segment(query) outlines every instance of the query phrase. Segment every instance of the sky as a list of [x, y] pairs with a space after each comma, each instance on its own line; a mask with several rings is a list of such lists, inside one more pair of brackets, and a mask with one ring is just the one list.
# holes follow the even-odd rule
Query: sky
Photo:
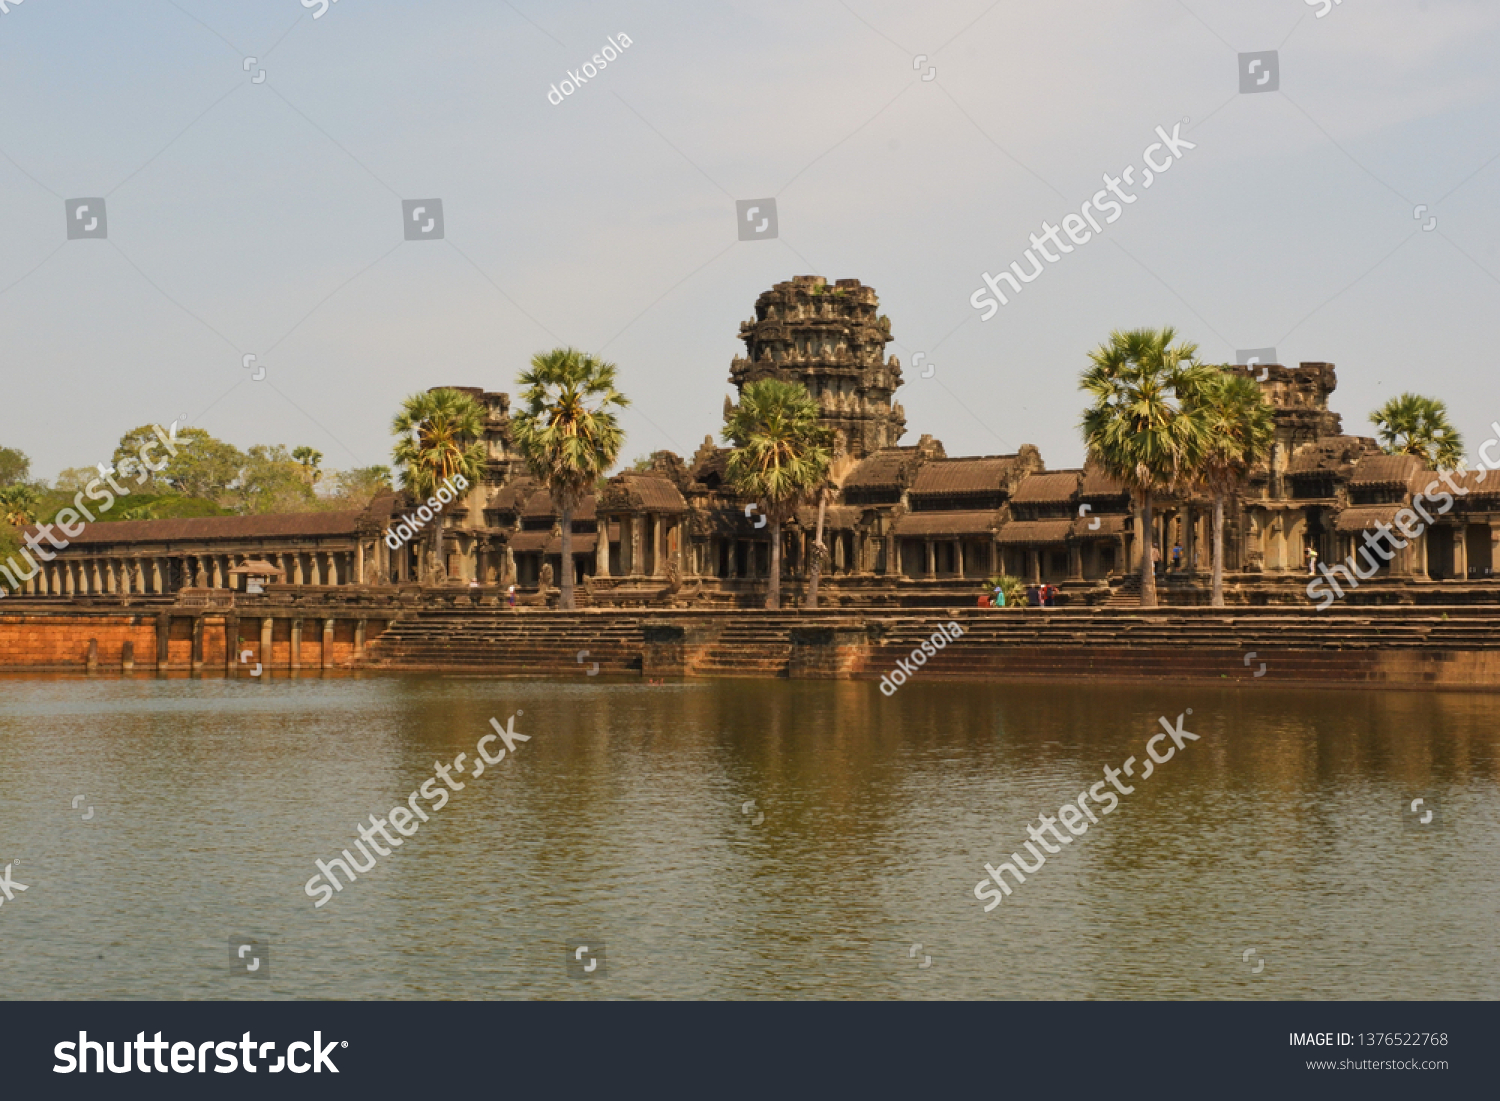
[[[390, 421], [403, 397], [434, 385], [465, 385], [510, 392], [533, 354], [566, 343], [615, 361], [627, 396], [625, 460], [664, 448], [687, 457], [718, 428], [739, 326], [762, 291], [802, 273], [874, 286], [905, 372], [906, 445], [929, 432], [953, 455], [1009, 453], [1032, 442], [1052, 469], [1081, 465], [1079, 372], [1112, 329], [1172, 325], [1211, 362], [1233, 362], [1241, 349], [1275, 348], [1280, 363], [1335, 362], [1345, 431], [1369, 435], [1368, 412], [1404, 389], [1444, 399], [1471, 449], [1499, 431], [1500, 397], [1488, 342], [1500, 288], [1500, 106], [1500, 5], [1490, 0], [1090, 0], [1045, 5], [1009, 0], [700, 0], [690, 3], [336, 0], [8, 0], [0, 28], [0, 445], [24, 449], [40, 476], [108, 460], [120, 435], [139, 424], [185, 421], [234, 444], [313, 445], [332, 469], [390, 463]], [[1030, 236], [1078, 211], [1128, 165], [1136, 166], [1118, 219], [1055, 260], [987, 320], [970, 302], [983, 278], [1024, 259]], [[739, 240], [736, 201], [774, 199], [776, 238]], [[1144, 189], [1141, 165], [1158, 127], [1180, 134], [1177, 159]], [[441, 236], [407, 240], [403, 201], [441, 202]], [[98, 210], [70, 219], [68, 201], [103, 198], [105, 221], [77, 240]], [[631, 43], [591, 77], [579, 67], [624, 35]], [[1264, 59], [1241, 93], [1241, 54], [1268, 52]], [[585, 79], [557, 104], [548, 95], [574, 72]]]

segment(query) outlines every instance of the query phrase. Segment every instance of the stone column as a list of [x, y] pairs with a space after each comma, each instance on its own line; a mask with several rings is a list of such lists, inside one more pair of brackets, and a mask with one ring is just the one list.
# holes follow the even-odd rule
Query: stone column
[[1197, 572], [1196, 559], [1196, 519], [1194, 507], [1189, 503], [1184, 509], [1185, 517], [1185, 536], [1183, 541], [1184, 557], [1184, 564], [1190, 575]]
[[1036, 547], [1031, 547], [1026, 550], [1028, 561], [1028, 572], [1032, 583], [1041, 583], [1041, 549]]
[[333, 666], [333, 650], [335, 621], [330, 618], [323, 621], [322, 637], [320, 657], [320, 667], [325, 670]]
[[600, 516], [596, 519], [594, 559], [594, 577], [607, 577], [612, 576], [614, 571], [609, 558], [610, 553], [609, 522], [607, 518]]
[[161, 613], [156, 616], [156, 666], [159, 671], [165, 669], [168, 663], [171, 616], [169, 613]]
[[366, 647], [368, 622], [366, 619], [360, 619], [356, 621], [355, 638], [355, 651], [357, 656], [363, 656]]
[[195, 616], [192, 621], [192, 635], [191, 668], [194, 672], [201, 671], [204, 665], [204, 617], [200, 614]]
[[295, 584], [299, 586], [306, 584], [303, 566], [303, 555], [299, 552], [294, 554], [294, 576], [290, 579]]
[[652, 550], [652, 576], [659, 577], [665, 575], [665, 551], [663, 535], [664, 519], [663, 515], [658, 513], [653, 515], [648, 518], [651, 528]]
[[925, 569], [924, 576], [929, 579], [934, 578], [936, 574], [935, 563], [935, 547], [931, 538], [924, 541], [924, 559]]
[[239, 621], [237, 616], [226, 614], [224, 618], [224, 636], [226, 671], [227, 677], [236, 675], [239, 664]]
[[1069, 568], [1068, 581], [1080, 581], [1084, 580], [1082, 546], [1079, 541], [1075, 540], [1068, 545], [1069, 557]]
[[273, 635], [274, 620], [269, 617], [263, 617], [260, 626], [260, 663], [267, 674], [271, 667], [274, 648]]
[[354, 556], [353, 583], [359, 585], [364, 585], [365, 558], [364, 553], [364, 543], [362, 538], [357, 538]]
[[1461, 522], [1454, 527], [1453, 571], [1456, 578], [1462, 581], [1466, 580], [1468, 575], [1467, 564], [1467, 524]]
[[301, 669], [301, 647], [303, 627], [303, 619], [294, 617], [291, 622], [290, 656], [289, 669], [296, 670]]

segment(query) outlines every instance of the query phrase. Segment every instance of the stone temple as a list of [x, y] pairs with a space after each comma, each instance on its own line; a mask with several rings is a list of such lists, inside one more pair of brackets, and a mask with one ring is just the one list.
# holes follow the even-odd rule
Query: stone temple
[[[1066, 604], [1132, 603], [1138, 566], [1137, 520], [1121, 487], [1093, 468], [1048, 470], [1036, 447], [1023, 444], [1015, 454], [948, 457], [940, 440], [923, 433], [911, 444], [897, 395], [902, 365], [885, 351], [892, 331], [872, 287], [802, 275], [762, 293], [738, 334], [745, 347], [729, 366], [734, 387], [769, 376], [804, 383], [836, 440], [821, 598], [825, 607], [972, 605], [984, 579], [999, 572], [1059, 586]], [[392, 552], [383, 536], [411, 507], [396, 494], [385, 494], [358, 512], [94, 523], [61, 551], [41, 541], [28, 596], [128, 601], [131, 595], [242, 586], [246, 563], [279, 571], [270, 587], [313, 588], [516, 584], [532, 603], [547, 600], [540, 583], [562, 570], [558, 512], [514, 450], [507, 394], [459, 386], [486, 409], [488, 461], [482, 480], [443, 513], [437, 556], [425, 537]], [[1383, 454], [1372, 438], [1346, 435], [1327, 402], [1337, 383], [1332, 363], [1258, 367], [1260, 385], [1275, 408], [1276, 442], [1270, 458], [1226, 506], [1226, 595], [1231, 603], [1307, 603], [1304, 549], [1312, 546], [1326, 565], [1342, 560], [1376, 524], [1389, 524], [1435, 476], [1416, 457]], [[763, 602], [771, 536], [725, 482], [726, 451], [709, 435], [691, 458], [657, 451], [646, 469], [619, 473], [576, 511], [573, 562], [580, 606], [666, 603], [752, 607]], [[1349, 599], [1409, 602], [1418, 587], [1448, 582], [1452, 601], [1500, 600], [1490, 581], [1500, 529], [1500, 478], [1466, 471], [1453, 476], [1469, 491]], [[1191, 494], [1156, 502], [1155, 537], [1170, 568], [1173, 546], [1182, 547], [1181, 567], [1167, 569], [1158, 592], [1163, 603], [1206, 603], [1211, 551], [1209, 497]], [[817, 510], [807, 504], [784, 530], [784, 604], [795, 607], [804, 590]], [[1061, 380], [1059, 401], [1084, 398]]]

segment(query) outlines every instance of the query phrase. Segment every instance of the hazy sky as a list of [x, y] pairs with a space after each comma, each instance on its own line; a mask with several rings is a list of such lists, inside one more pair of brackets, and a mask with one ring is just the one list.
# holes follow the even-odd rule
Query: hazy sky
[[[319, 19], [298, 0], [10, 0], [0, 22], [0, 444], [24, 448], [42, 476], [108, 459], [125, 429], [182, 417], [235, 444], [312, 444], [333, 468], [389, 462], [389, 419], [405, 394], [441, 383], [508, 391], [533, 353], [567, 342], [617, 361], [628, 395], [626, 458], [664, 447], [686, 455], [718, 427], [738, 330], [760, 292], [799, 273], [857, 278], [877, 289], [906, 372], [907, 445], [929, 431], [953, 454], [1009, 452], [1035, 442], [1052, 468], [1080, 464], [1078, 373], [1111, 328], [1173, 324], [1212, 360], [1233, 360], [1236, 349], [1275, 346], [1281, 362], [1334, 361], [1346, 431], [1368, 434], [1368, 411], [1404, 388], [1446, 399], [1472, 448], [1500, 416], [1500, 391], [1483, 348], [1499, 305], [1500, 5], [1491, 0], [1346, 0], [1326, 11], [1303, 0], [1077, 0], [1063, 5], [982, 0], [770, 0], [680, 3], [337, 0]], [[1070, 214], [1133, 163], [1136, 201], [1091, 241], [1063, 255], [986, 323], [969, 303], [982, 275], [1023, 259], [1030, 235]], [[1142, 151], [1186, 117], [1181, 136], [1196, 144], [1146, 191], [1139, 187]], [[739, 242], [734, 201], [775, 197], [779, 237]], [[107, 239], [67, 240], [66, 199], [105, 197]], [[442, 200], [444, 240], [404, 241], [402, 200]], [[557, 106], [547, 92], [623, 32], [633, 44]], [[1240, 94], [1239, 53], [1278, 50], [1279, 90]], [[916, 351], [937, 368], [929, 380], [910, 368]]]

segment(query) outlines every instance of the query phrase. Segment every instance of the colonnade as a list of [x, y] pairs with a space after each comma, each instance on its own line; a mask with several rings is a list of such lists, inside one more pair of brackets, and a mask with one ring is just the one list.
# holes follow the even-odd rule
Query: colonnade
[[31, 595], [167, 594], [182, 588], [234, 589], [230, 570], [251, 559], [268, 561], [284, 571], [283, 584], [331, 586], [359, 583], [364, 570], [363, 547], [350, 550], [309, 551], [264, 553], [56, 556], [53, 561], [37, 563], [37, 572], [25, 583], [24, 592]]

